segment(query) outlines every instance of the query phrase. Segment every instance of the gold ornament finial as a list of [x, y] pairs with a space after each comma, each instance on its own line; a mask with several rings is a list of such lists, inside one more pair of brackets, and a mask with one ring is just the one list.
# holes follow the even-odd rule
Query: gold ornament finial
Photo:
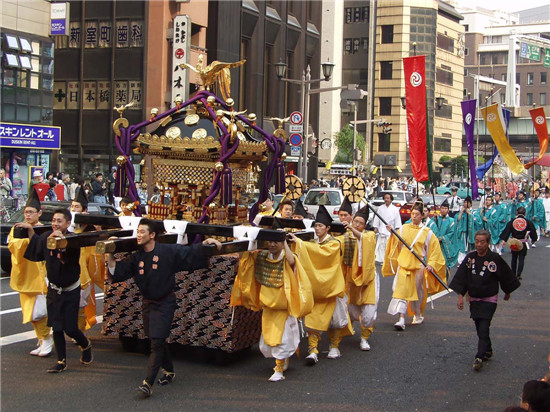
[[152, 108], [150, 112], [151, 116], [154, 117], [157, 115], [158, 115], [159, 111], [159, 109], [157, 108]]
[[228, 98], [226, 101], [226, 105], [231, 108], [232, 107], [234, 106], [234, 100], [232, 98]]
[[242, 60], [237, 62], [231, 63], [222, 62], [218, 61], [214, 61], [209, 65], [203, 68], [204, 57], [201, 53], [198, 58], [198, 64], [194, 67], [186, 63], [179, 64], [179, 67], [183, 69], [188, 69], [194, 71], [199, 76], [202, 87], [206, 90], [210, 90], [211, 86], [218, 83], [222, 96], [226, 100], [230, 95], [230, 90], [231, 78], [229, 69], [238, 67], [244, 64], [246, 60]]
[[216, 162], [214, 166], [215, 170], [219, 172], [223, 171], [224, 167], [224, 164], [221, 162]]
[[135, 105], [135, 101], [131, 101], [131, 102], [125, 105], [117, 106], [114, 107], [114, 111], [115, 109], [119, 114], [122, 119], [123, 115], [123, 112], [130, 107], [134, 106]]
[[250, 113], [248, 116], [248, 120], [252, 122], [255, 122], [257, 118], [256, 114], [254, 113]]
[[127, 161], [126, 157], [125, 157], [121, 155], [116, 158], [116, 161], [119, 166], [123, 166]]

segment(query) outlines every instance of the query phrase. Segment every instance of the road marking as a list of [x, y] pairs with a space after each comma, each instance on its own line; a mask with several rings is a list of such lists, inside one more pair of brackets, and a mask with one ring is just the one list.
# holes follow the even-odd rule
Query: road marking
[[0, 277], [0, 280], [10, 279], [12, 277], [8, 276], [6, 277]]
[[[29, 340], [36, 339], [36, 335], [34, 331], [30, 331], [16, 334], [0, 338], [0, 347], [12, 344], [18, 343]], [[96, 316], [97, 324], [101, 324], [103, 320], [103, 316], [102, 315]]]
[[20, 292], [8, 292], [6, 293], [0, 294], [0, 297], [3, 297], [17, 294]]
[[[0, 311], [0, 316], [21, 311], [21, 307], [18, 308], [10, 309], [9, 309], [2, 311]], [[96, 301], [99, 300], [103, 300], [104, 296], [104, 293], [98, 293], [94, 296], [96, 297]], [[3, 296], [5, 295], [0, 295], [0, 297]], [[12, 292], [15, 293], [19, 293], [17, 292]]]

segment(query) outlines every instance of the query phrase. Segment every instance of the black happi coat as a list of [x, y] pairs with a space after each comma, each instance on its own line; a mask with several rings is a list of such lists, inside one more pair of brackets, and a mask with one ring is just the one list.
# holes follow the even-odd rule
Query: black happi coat
[[[464, 295], [468, 292], [471, 297], [478, 298], [484, 298], [496, 295], [499, 291], [499, 286], [506, 293], [511, 293], [521, 285], [509, 266], [501, 256], [494, 252], [488, 250], [485, 256], [478, 256], [476, 251], [468, 253], [458, 269], [449, 286], [452, 289], [458, 294]], [[472, 271], [472, 264], [475, 264], [475, 275]], [[487, 262], [486, 268], [481, 276], [485, 262]]]
[[538, 236], [534, 224], [530, 220], [526, 219], [524, 215], [520, 215], [515, 218], [509, 221], [500, 236], [500, 240], [506, 241], [509, 239], [510, 235], [514, 238], [521, 240], [525, 240], [527, 237], [529, 235], [533, 243], [538, 240]]
[[182, 271], [192, 271], [207, 266], [207, 260], [203, 252], [203, 247], [200, 243], [189, 246], [185, 246], [177, 244], [163, 244], [156, 242], [153, 251], [147, 252], [140, 250], [133, 254], [123, 261], [117, 263], [113, 277], [113, 282], [120, 282], [133, 277], [145, 300], [160, 300], [175, 290], [175, 273]]
[[28, 260], [37, 262], [42, 261], [46, 261], [46, 267], [48, 280], [56, 286], [65, 288], [75, 283], [80, 277], [80, 266], [79, 262], [80, 256], [80, 248], [74, 248], [62, 250], [51, 250], [47, 248], [47, 240], [53, 231], [49, 231], [40, 235], [34, 234], [31, 238], [24, 256]]

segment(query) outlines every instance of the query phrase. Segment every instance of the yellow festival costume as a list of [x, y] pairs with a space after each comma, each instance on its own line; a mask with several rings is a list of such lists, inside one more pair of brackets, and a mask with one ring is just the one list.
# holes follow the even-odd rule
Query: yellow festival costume
[[38, 339], [43, 339], [50, 335], [50, 329], [47, 325], [47, 317], [38, 321], [33, 322], [32, 319], [33, 311], [37, 295], [47, 293], [46, 274], [45, 262], [33, 262], [28, 260], [23, 257], [30, 241], [29, 238], [20, 239], [14, 238], [13, 233], [14, 229], [12, 228], [8, 236], [8, 248], [11, 253], [11, 257], [12, 267], [10, 281], [10, 287], [15, 291], [19, 292], [23, 318], [22, 323], [32, 322]]
[[298, 238], [295, 244], [295, 252], [299, 261], [307, 274], [311, 283], [314, 301], [312, 312], [305, 317], [305, 324], [308, 329], [321, 332], [328, 330], [335, 309], [337, 297], [343, 298], [345, 293], [345, 284], [344, 275], [342, 271], [342, 258], [340, 242], [328, 234], [325, 239], [320, 243], [315, 241], [309, 242], [305, 242]]
[[[97, 324], [96, 313], [95, 288], [94, 284], [104, 284], [98, 280], [103, 278], [104, 265], [98, 265], [98, 256], [95, 251], [95, 246], [81, 248], [79, 264], [81, 269], [80, 273], [81, 289], [81, 293], [86, 294], [86, 289], [90, 287], [89, 295], [86, 306], [80, 308], [78, 321], [79, 329], [84, 332]], [[73, 233], [82, 233], [85, 231], [84, 227], [80, 227]], [[99, 257], [103, 262], [103, 259], [100, 255]]]
[[[296, 318], [301, 318], [309, 313], [313, 306], [313, 297], [309, 280], [299, 261], [295, 258], [295, 271], [291, 267], [283, 252], [280, 260], [271, 260], [267, 251], [244, 252], [240, 260], [238, 272], [233, 287], [231, 295], [231, 306], [242, 306], [255, 311], [263, 310], [262, 319], [262, 333], [265, 343], [270, 346], [276, 346], [281, 344], [286, 320], [289, 315]], [[284, 270], [278, 263], [284, 260]]]
[[[410, 302], [418, 300], [415, 278], [416, 272], [423, 267], [419, 260], [410, 252], [393, 233], [388, 241], [385, 258], [382, 268], [382, 273], [384, 277], [398, 275], [392, 297]], [[435, 272], [441, 278], [445, 280], [446, 262], [437, 238], [430, 229], [425, 226], [420, 226], [410, 223], [404, 225], [400, 230], [400, 235], [405, 241], [420, 256], [427, 259], [426, 263], [434, 268]], [[421, 304], [421, 311], [423, 315], [428, 294], [434, 294], [445, 289], [427, 270], [424, 271], [425, 282], [423, 282], [425, 291], [423, 300]]]
[[[361, 234], [360, 251], [358, 246], [354, 252], [353, 263], [348, 280], [349, 305], [354, 305], [360, 308], [365, 305], [378, 305], [378, 295], [379, 284], [377, 284], [377, 279], [375, 263], [376, 235], [373, 231], [365, 231]], [[361, 338], [368, 339], [373, 330], [374, 326], [361, 324]], [[361, 259], [361, 265], [359, 265], [359, 259]]]

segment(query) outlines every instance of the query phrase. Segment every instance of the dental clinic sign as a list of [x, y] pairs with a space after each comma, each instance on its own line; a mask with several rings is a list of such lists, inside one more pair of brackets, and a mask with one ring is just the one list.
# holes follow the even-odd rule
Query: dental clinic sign
[[59, 150], [61, 141], [61, 128], [54, 126], [32, 125], [0, 122], [0, 148], [7, 148], [41, 149], [52, 150]]
[[50, 6], [50, 35], [69, 35], [69, 29], [70, 7], [69, 3], [51, 3]]

